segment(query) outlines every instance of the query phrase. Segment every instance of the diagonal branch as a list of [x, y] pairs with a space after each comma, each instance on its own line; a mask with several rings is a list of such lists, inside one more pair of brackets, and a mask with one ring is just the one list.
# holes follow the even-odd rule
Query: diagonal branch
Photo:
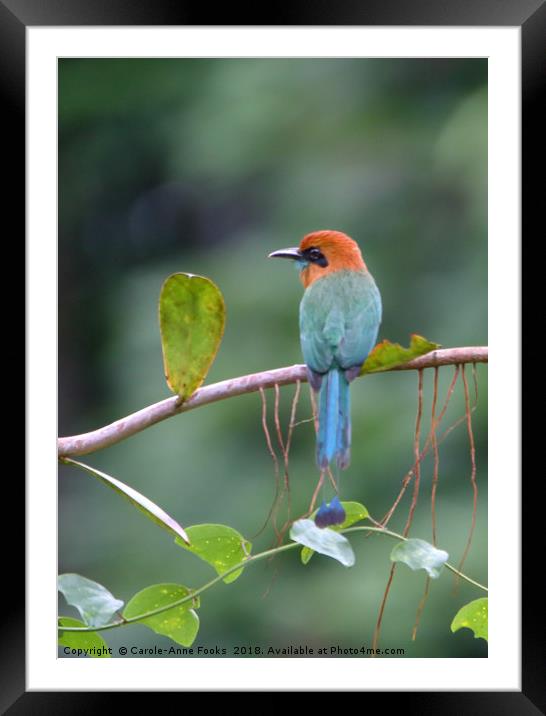
[[[306, 365], [294, 365], [286, 367], [234, 378], [199, 388], [190, 398], [183, 402], [176, 396], [170, 397], [94, 431], [70, 437], [58, 438], [58, 455], [64, 457], [88, 454], [117, 443], [163, 420], [204, 405], [240, 395], [278, 386], [307, 381]], [[488, 347], [459, 347], [434, 351], [389, 370], [417, 370], [433, 367], [470, 363], [486, 363], [488, 359]]]

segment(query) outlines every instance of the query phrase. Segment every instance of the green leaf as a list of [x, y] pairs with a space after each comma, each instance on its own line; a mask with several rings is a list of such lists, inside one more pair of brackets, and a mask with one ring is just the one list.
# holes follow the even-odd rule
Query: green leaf
[[[183, 604], [142, 620], [138, 622], [148, 627], [158, 634], [163, 635], [184, 646], [191, 646], [196, 637], [199, 627], [199, 619], [194, 609], [200, 607], [199, 598], [195, 597]], [[183, 598], [193, 593], [190, 589], [182, 585], [170, 583], [150, 585], [139, 592], [131, 598], [124, 610], [123, 615], [126, 619], [137, 617], [141, 614], [166, 606]]]
[[[249, 556], [252, 544], [243, 537], [239, 532], [228, 526], [217, 524], [201, 524], [188, 527], [187, 531], [190, 541], [190, 546], [183, 543], [178, 537], [175, 542], [212, 565], [218, 574], [222, 574], [230, 568], [243, 561]], [[228, 584], [239, 577], [243, 570], [242, 568], [225, 577], [223, 581]]]
[[79, 620], [68, 617], [60, 617], [58, 621], [59, 629], [58, 644], [75, 650], [79, 650], [78, 655], [84, 655], [94, 658], [110, 658], [109, 648], [103, 638], [97, 632], [71, 632], [63, 631], [61, 627], [79, 627], [83, 628], [87, 625]]
[[304, 545], [320, 553], [335, 559], [345, 566], [353, 566], [355, 562], [355, 556], [349, 541], [342, 535], [329, 528], [318, 528], [312, 519], [302, 519], [293, 523], [290, 532], [290, 536], [294, 541]]
[[207, 278], [184, 273], [174, 273], [166, 279], [161, 290], [159, 304], [159, 318], [165, 375], [169, 388], [184, 400], [191, 396], [202, 383], [215, 357], [223, 335], [225, 318], [225, 309], [223, 297], [217, 286]]
[[[342, 524], [333, 526], [330, 529], [337, 531], [342, 530], [354, 524], [367, 518], [369, 515], [368, 511], [365, 506], [360, 503], [351, 501], [341, 502], [341, 504], [345, 510], [346, 518]], [[313, 555], [315, 550], [305, 546], [301, 551], [300, 557], [303, 564], [307, 564]], [[311, 514], [310, 519], [314, 519], [318, 509]]]
[[454, 632], [464, 627], [471, 629], [474, 633], [474, 638], [481, 638], [488, 641], [488, 598], [484, 598], [479, 598], [470, 602], [465, 605], [458, 611], [453, 620], [451, 626], [451, 631]]
[[364, 363], [360, 373], [361, 375], [372, 372], [378, 372], [391, 369], [439, 348], [441, 344], [431, 342], [421, 336], [412, 333], [409, 348], [404, 348], [399, 344], [384, 340], [375, 346]]
[[64, 596], [68, 604], [75, 606], [88, 626], [101, 626], [108, 623], [114, 614], [123, 606], [124, 602], [116, 598], [101, 584], [77, 574], [69, 573], [58, 576], [58, 588]]
[[448, 558], [448, 553], [443, 550], [438, 549], [426, 541], [419, 539], [412, 538], [395, 545], [391, 552], [390, 559], [395, 562], [398, 561], [405, 563], [413, 570], [425, 569], [432, 579], [438, 578], [442, 568]]
[[133, 488], [99, 470], [69, 458], [60, 458], [65, 464], [74, 465], [81, 468], [98, 479], [126, 499], [149, 518], [152, 521], [172, 534], [184, 540], [189, 542], [188, 536], [181, 525], [156, 504]]

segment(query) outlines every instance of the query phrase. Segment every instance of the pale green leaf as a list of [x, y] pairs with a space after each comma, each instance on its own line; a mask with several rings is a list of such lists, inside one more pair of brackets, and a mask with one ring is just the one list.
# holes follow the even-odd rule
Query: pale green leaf
[[451, 631], [455, 632], [463, 627], [468, 628], [473, 631], [475, 638], [481, 638], [488, 641], [488, 598], [484, 597], [472, 601], [463, 606], [457, 613], [454, 618], [451, 625]]
[[166, 279], [161, 290], [159, 304], [159, 318], [165, 375], [169, 388], [183, 399], [187, 399], [202, 383], [215, 357], [223, 335], [225, 318], [225, 309], [223, 297], [217, 286], [207, 278], [185, 273], [174, 273]]
[[[352, 501], [340, 502], [344, 509], [346, 516], [345, 521], [339, 525], [332, 526], [329, 528], [337, 531], [342, 530], [354, 524], [367, 518], [369, 515], [367, 508], [360, 503]], [[314, 554], [314, 550], [308, 547], [303, 547], [300, 554], [300, 557], [303, 564], [307, 564], [313, 555]], [[309, 518], [313, 520], [318, 510], [315, 510]]]
[[[187, 532], [190, 542], [189, 546], [185, 544], [178, 538], [174, 541], [186, 550], [193, 553], [213, 566], [217, 573], [221, 574], [243, 561], [250, 555], [252, 544], [248, 541], [238, 532], [232, 528], [221, 524], [201, 524], [188, 527]], [[224, 577], [224, 582], [229, 583], [235, 580], [242, 572], [242, 568]]]
[[372, 372], [378, 372], [391, 369], [439, 348], [441, 344], [434, 343], [416, 334], [412, 334], [410, 340], [410, 345], [407, 349], [396, 343], [392, 343], [388, 340], [384, 340], [375, 346], [364, 363], [360, 375]]
[[58, 576], [58, 588], [65, 598], [67, 603], [75, 607], [79, 612], [86, 624], [90, 626], [101, 626], [110, 622], [113, 615], [123, 606], [124, 602], [116, 598], [101, 584], [77, 574], [69, 573]]
[[404, 563], [414, 570], [424, 569], [432, 579], [438, 578], [442, 568], [449, 556], [446, 551], [438, 549], [429, 543], [421, 539], [411, 538], [399, 543], [395, 545], [391, 552], [390, 559], [395, 562], [399, 561]]
[[63, 631], [61, 627], [78, 627], [85, 628], [86, 624], [76, 619], [68, 617], [60, 617], [58, 621], [59, 628], [58, 635], [58, 645], [69, 648], [71, 652], [76, 649], [76, 656], [87, 656], [93, 658], [110, 658], [109, 648], [103, 638], [96, 632], [73, 632]]
[[[191, 646], [196, 637], [199, 627], [199, 619], [194, 609], [199, 607], [199, 601], [197, 597], [184, 603], [153, 616], [148, 617], [137, 622], [148, 627], [158, 634], [163, 635], [184, 646]], [[137, 617], [141, 614], [156, 610], [179, 600], [191, 594], [191, 590], [182, 585], [170, 583], [150, 585], [132, 597], [123, 611], [123, 616], [127, 619]]]
[[291, 539], [324, 555], [329, 556], [348, 567], [354, 565], [355, 561], [355, 556], [349, 541], [342, 535], [329, 528], [318, 528], [312, 519], [302, 519], [293, 523], [290, 532]]
[[101, 471], [69, 458], [63, 458], [63, 462], [67, 464], [76, 466], [81, 468], [96, 478], [126, 499], [156, 524], [182, 540], [189, 541], [186, 533], [179, 523], [175, 520], [156, 504], [133, 488]]

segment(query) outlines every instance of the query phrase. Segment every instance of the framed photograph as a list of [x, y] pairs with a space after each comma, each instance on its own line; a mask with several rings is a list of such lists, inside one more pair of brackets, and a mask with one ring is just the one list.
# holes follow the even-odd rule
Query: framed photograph
[[[535, 667], [526, 662], [521, 620], [521, 509], [519, 344], [505, 339], [520, 332], [521, 112], [537, 95], [537, 50], [545, 9], [537, 2], [500, 18], [490, 8], [455, 9], [448, 18], [416, 2], [415, 12], [308, 18], [287, 25], [191, 25], [156, 4], [136, 13], [52, 8], [48, 18], [29, 5], [25, 15], [2, 6], [5, 59], [14, 67], [6, 92], [13, 108], [14, 135], [21, 138], [21, 100], [26, 86], [26, 212], [28, 311], [28, 394], [26, 512], [26, 657], [23, 663], [21, 630], [7, 651], [5, 673], [15, 669], [4, 702], [14, 710], [58, 692], [90, 691], [99, 708], [101, 691], [405, 691], [440, 707], [454, 697], [479, 714], [481, 706], [505, 713], [541, 705]], [[20, 603], [10, 625], [23, 620]]]

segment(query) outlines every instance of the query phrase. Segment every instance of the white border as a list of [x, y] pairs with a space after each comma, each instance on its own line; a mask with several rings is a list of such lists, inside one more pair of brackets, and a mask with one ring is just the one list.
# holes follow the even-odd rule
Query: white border
[[[521, 690], [520, 659], [520, 608], [519, 355], [520, 109], [520, 28], [300, 28], [165, 27], [161, 28], [27, 28], [28, 254], [28, 359], [27, 586], [27, 690], [313, 689], [412, 690]], [[489, 343], [491, 358], [489, 366], [489, 462], [491, 478], [489, 490], [489, 582], [494, 596], [489, 609], [489, 657], [485, 659], [244, 659], [203, 660], [199, 659], [57, 659], [56, 654], [56, 450], [56, 263], [57, 207], [56, 182], [57, 56], [238, 57], [242, 56], [401, 57], [489, 57]]]

